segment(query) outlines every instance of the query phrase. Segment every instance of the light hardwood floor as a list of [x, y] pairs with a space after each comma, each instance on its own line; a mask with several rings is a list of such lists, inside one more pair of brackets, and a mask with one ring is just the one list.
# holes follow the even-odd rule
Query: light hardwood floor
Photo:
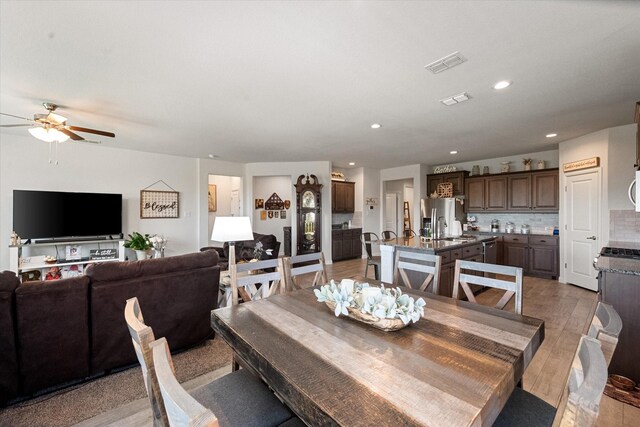
[[[597, 295], [593, 292], [571, 285], [565, 285], [553, 280], [529, 277], [524, 278], [523, 314], [545, 320], [545, 339], [526, 371], [523, 380], [524, 388], [554, 406], [558, 405], [581, 334], [586, 333], [597, 303]], [[640, 409], [603, 396], [597, 426], [640, 426]], [[364, 275], [366, 260], [357, 259], [339, 262], [326, 267], [329, 279], [339, 279], [356, 275]], [[477, 299], [480, 304], [494, 305], [499, 299], [502, 292], [495, 290], [484, 291]], [[513, 300], [505, 309], [513, 311]], [[373, 278], [373, 269], [369, 268], [369, 277]]]

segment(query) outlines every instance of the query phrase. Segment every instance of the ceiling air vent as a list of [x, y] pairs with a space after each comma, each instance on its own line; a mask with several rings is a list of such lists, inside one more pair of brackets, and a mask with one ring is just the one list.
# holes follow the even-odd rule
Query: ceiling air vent
[[466, 92], [464, 92], [444, 99], [441, 99], [440, 102], [447, 106], [451, 106], [468, 100], [471, 98]]
[[444, 57], [425, 66], [425, 68], [435, 74], [445, 71], [451, 68], [461, 64], [467, 61], [465, 57], [458, 52], [455, 52], [451, 54]]

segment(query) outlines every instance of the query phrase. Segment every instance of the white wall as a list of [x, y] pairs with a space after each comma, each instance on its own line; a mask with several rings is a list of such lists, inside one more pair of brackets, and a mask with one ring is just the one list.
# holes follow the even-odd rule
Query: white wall
[[[219, 175], [209, 175], [208, 180], [208, 184], [216, 185], [216, 202], [217, 200], [216, 212], [207, 212], [208, 218], [208, 236], [211, 236], [213, 229], [213, 225], [217, 216], [229, 216], [232, 214], [231, 197], [232, 191], [237, 190], [241, 201], [242, 197], [242, 178], [238, 177]], [[209, 245], [214, 246], [222, 246], [222, 242], [216, 242], [209, 240]]]
[[[416, 164], [396, 168], [384, 169], [380, 171], [380, 181], [383, 185], [379, 186], [381, 192], [384, 182], [390, 181], [411, 179], [413, 183], [414, 192], [413, 193], [413, 201], [410, 205], [412, 210], [411, 214], [412, 230], [418, 230], [422, 227], [421, 223], [422, 221], [420, 209], [420, 199], [426, 195], [426, 177], [428, 166], [420, 164]], [[383, 228], [382, 217], [378, 226], [378, 230]]]
[[[13, 204], [12, 193], [14, 189], [31, 189], [36, 190], [123, 193], [123, 230], [125, 234], [135, 231], [153, 234], [158, 233], [168, 237], [167, 255], [198, 251], [198, 220], [199, 216], [197, 159], [140, 152], [91, 144], [73, 143], [61, 144], [58, 153], [59, 165], [53, 166], [48, 163], [48, 144], [36, 140], [30, 136], [2, 135], [0, 146], [0, 269], [8, 269], [8, 244], [13, 222], [12, 215]], [[161, 179], [179, 192], [180, 217], [176, 219], [139, 219], [139, 191]], [[163, 185], [157, 184], [152, 189], [168, 190]], [[90, 209], [78, 215], [91, 215]], [[206, 189], [204, 195], [206, 210]]]
[[291, 184], [291, 176], [255, 176], [253, 182], [253, 199], [262, 199], [266, 202], [271, 195], [275, 193], [283, 200], [290, 200], [292, 204], [290, 208], [286, 210], [286, 219], [280, 218], [280, 211], [278, 211], [279, 218], [268, 218], [265, 220], [260, 220], [260, 212], [265, 209], [255, 209], [255, 202], [252, 209], [253, 214], [252, 217], [253, 231], [262, 234], [273, 234], [281, 244], [280, 247], [280, 254], [284, 254], [284, 234], [283, 227], [292, 225], [291, 221], [292, 215], [295, 215], [295, 189]]
[[635, 178], [635, 170], [634, 165], [636, 157], [636, 138], [637, 124], [628, 125], [610, 128], [608, 132], [608, 161], [610, 166], [608, 176], [608, 201], [610, 210], [633, 210], [634, 206], [628, 198], [627, 191], [630, 184]]

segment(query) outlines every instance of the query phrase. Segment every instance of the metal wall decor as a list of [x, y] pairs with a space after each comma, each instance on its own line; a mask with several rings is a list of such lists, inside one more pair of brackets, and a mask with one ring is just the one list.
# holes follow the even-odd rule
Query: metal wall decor
[[285, 204], [283, 200], [275, 193], [274, 193], [264, 202], [264, 206], [265, 210], [280, 210], [284, 209]]

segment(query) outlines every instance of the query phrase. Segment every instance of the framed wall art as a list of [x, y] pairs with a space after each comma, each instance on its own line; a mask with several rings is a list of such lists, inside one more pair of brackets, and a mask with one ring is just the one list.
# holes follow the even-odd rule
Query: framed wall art
[[217, 210], [217, 190], [216, 185], [212, 184], [208, 184], [208, 211], [211, 212], [216, 212]]
[[255, 199], [255, 209], [263, 209], [264, 207], [264, 199]]
[[166, 218], [179, 218], [179, 192], [175, 191], [140, 190], [140, 218], [143, 219]]
[[262, 220], [266, 220], [267, 218], [267, 211], [263, 210], [260, 213], [260, 219]]

